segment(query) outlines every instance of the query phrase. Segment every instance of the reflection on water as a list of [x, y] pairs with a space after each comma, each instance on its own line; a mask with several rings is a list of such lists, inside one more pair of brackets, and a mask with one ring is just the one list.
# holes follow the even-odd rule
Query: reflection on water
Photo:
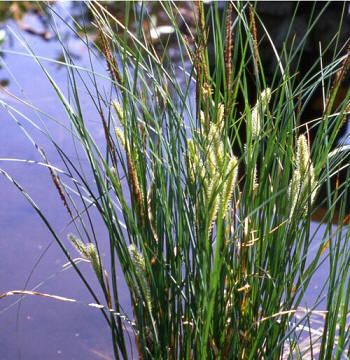
[[[80, 304], [67, 303], [35, 296], [26, 296], [20, 305], [11, 306], [20, 296], [11, 296], [1, 300], [0, 309], [0, 360], [27, 359], [113, 359], [110, 331], [99, 310]], [[0, 208], [0, 293], [18, 289], [32, 289], [45, 280], [36, 291], [77, 299], [87, 304], [94, 301], [72, 268], [64, 272], [59, 272], [67, 261], [62, 252], [52, 241], [52, 236], [26, 199], [5, 177], [1, 175], [0, 180], [1, 197]], [[6, 63], [9, 69], [1, 68], [0, 78], [9, 78], [8, 90], [23, 99], [27, 100], [47, 113], [62, 121], [67, 117], [61, 108], [57, 106], [57, 96], [48, 82], [39, 66], [30, 58], [18, 55], [6, 54]], [[73, 229], [65, 227], [69, 220], [67, 213], [59, 201], [47, 168], [15, 162], [1, 162], [1, 167], [10, 173], [31, 195], [41, 210], [47, 215], [55, 230], [65, 238], [67, 233]], [[0, 135], [0, 158], [11, 158], [41, 160], [37, 152], [5, 109], [1, 106], [0, 113], [2, 128]], [[35, 53], [48, 58], [55, 58], [60, 51], [60, 45], [53, 41], [46, 42], [42, 37], [22, 31], [18, 25], [10, 20], [10, 25], [17, 33], [21, 32]], [[50, 141], [26, 121], [21, 119], [25, 128], [33, 135], [39, 145], [45, 148], [48, 158], [60, 167], [57, 156], [50, 145]], [[42, 120], [63, 147], [74, 156], [71, 139], [67, 132], [43, 116]], [[22, 111], [30, 119], [39, 123], [38, 115], [18, 102], [5, 92], [1, 91], [0, 99]], [[65, 89], [66, 74], [54, 64], [44, 63], [48, 70], [53, 74], [59, 86]], [[87, 100], [82, 100], [87, 119], [96, 129], [97, 135], [100, 130]], [[78, 266], [98, 290], [97, 284], [88, 263], [82, 263]], [[23, 46], [9, 37], [5, 44], [10, 50], [24, 52]], [[102, 223], [96, 218], [98, 237], [107, 239]], [[96, 71], [104, 72], [104, 66], [96, 64]], [[125, 297], [127, 293], [124, 287]]]

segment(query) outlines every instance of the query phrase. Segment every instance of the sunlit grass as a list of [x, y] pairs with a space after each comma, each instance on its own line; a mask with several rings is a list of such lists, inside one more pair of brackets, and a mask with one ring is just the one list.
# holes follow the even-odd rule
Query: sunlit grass
[[[164, 41], [156, 52], [142, 24], [149, 21], [146, 4], [139, 5], [137, 34], [129, 32], [129, 11], [138, 5], [126, 2], [124, 24], [120, 22], [99, 3], [91, 2], [89, 6], [100, 35], [100, 48], [83, 38], [92, 61], [99, 51], [106, 59], [109, 75], [105, 88], [97, 85], [98, 73], [76, 66], [63, 40], [61, 44], [65, 58], [69, 96], [65, 96], [41, 60], [27, 48], [32, 57], [39, 63], [58, 96], [57, 100], [65, 109], [77, 147], [81, 148], [88, 162], [91, 182], [58, 144], [54, 143], [75, 188], [68, 187], [53, 163], [49, 164], [44, 152], [38, 148], [44, 163], [51, 169], [54, 182], [76, 228], [69, 238], [83, 257], [90, 261], [104, 296], [100, 300], [64, 245], [67, 240], [58, 235], [31, 198], [10, 175], [1, 170], [25, 195], [51, 231], [54, 237], [102, 309], [111, 330], [116, 360], [131, 358], [124, 327], [132, 327], [140, 359], [290, 359], [307, 357], [340, 359], [347, 355], [350, 337], [347, 319], [349, 307], [349, 229], [346, 214], [349, 152], [346, 147], [334, 152], [338, 134], [348, 111], [349, 91], [337, 109], [332, 106], [349, 60], [342, 48], [330, 64], [317, 63], [315, 72], [306, 75], [301, 83], [295, 82], [295, 73], [290, 70], [292, 59], [298, 59], [306, 38], [298, 46], [279, 55], [271, 40], [271, 51], [275, 54], [277, 66], [273, 82], [267, 84], [253, 23], [259, 21], [252, 7], [244, 3], [226, 3], [223, 21], [215, 4], [206, 15], [201, 4], [194, 8], [196, 32], [184, 36], [176, 21], [178, 15], [176, 3], [164, 2], [160, 3], [174, 29], [171, 47], [177, 46], [181, 61], [173, 63], [166, 51], [171, 42]], [[314, 339], [308, 320], [318, 304], [297, 317], [311, 281], [323, 261], [329, 262], [329, 273], [320, 286], [326, 299], [325, 317], [316, 355], [311, 342], [305, 342], [305, 333]], [[88, 93], [100, 116], [105, 141], [103, 145], [96, 141], [84, 118], [81, 100], [81, 90]], [[316, 87], [323, 87], [325, 104], [322, 117], [301, 126], [304, 107]], [[326, 189], [322, 204], [328, 208], [324, 216], [325, 230], [317, 244], [310, 230], [312, 216], [320, 205], [315, 200], [322, 187]], [[95, 237], [92, 207], [99, 213], [108, 232], [109, 266], [105, 265], [100, 256], [101, 241]], [[134, 318], [127, 319], [121, 308], [118, 286], [117, 268], [121, 270], [129, 289]], [[347, 173], [346, 181], [332, 189], [330, 179], [337, 178], [340, 168]], [[210, 54], [206, 43], [208, 32], [212, 34], [214, 51]], [[337, 232], [331, 225], [337, 211]], [[3, 102], [3, 106], [15, 116], [19, 116]], [[255, 82], [252, 91], [250, 70]], [[185, 73], [181, 79], [177, 76], [180, 70]], [[310, 128], [315, 132], [310, 140]]]

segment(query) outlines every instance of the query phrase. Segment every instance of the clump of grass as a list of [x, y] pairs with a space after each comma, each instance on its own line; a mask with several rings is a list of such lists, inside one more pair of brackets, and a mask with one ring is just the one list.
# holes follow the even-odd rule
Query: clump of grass
[[[308, 131], [302, 132], [297, 121], [315, 88], [323, 87], [326, 99], [332, 99], [334, 76], [338, 76], [348, 56], [337, 52], [332, 62], [321, 66], [312, 77], [296, 83], [289, 67], [307, 39], [289, 53], [278, 54], [271, 42], [278, 64], [274, 80], [267, 85], [256, 30], [256, 11], [244, 3], [228, 3], [222, 21], [216, 5], [205, 15], [202, 3], [197, 3], [193, 13], [198, 12], [197, 39], [192, 48], [177, 24], [177, 5], [169, 2], [159, 3], [175, 30], [175, 42], [181, 58], [180, 64], [172, 62], [166, 52], [169, 42], [161, 43], [161, 54], [151, 45], [141, 26], [147, 19], [147, 4], [138, 5], [139, 27], [136, 35], [129, 31], [127, 15], [123, 25], [99, 3], [91, 2], [89, 6], [104, 42], [99, 50], [106, 59], [110, 75], [108, 97], [95, 81], [96, 73], [92, 71], [92, 83], [84, 82], [100, 114], [106, 140], [103, 148], [98, 147], [80, 111], [79, 89], [75, 80], [83, 70], [72, 65], [66, 68], [73, 97], [67, 100], [47, 72], [71, 123], [74, 136], [86, 154], [95, 186], [90, 185], [60, 148], [59, 153], [65, 161], [68, 171], [76, 180], [78, 196], [87, 215], [90, 210], [78, 184], [82, 184], [91, 204], [101, 215], [109, 235], [108, 244], [91, 245], [89, 230], [84, 233], [89, 246], [70, 236], [75, 246], [91, 263], [98, 277], [106, 302], [120, 314], [120, 299], [118, 294], [117, 267], [121, 268], [130, 293], [134, 319], [133, 330], [140, 359], [266, 359], [297, 358], [314, 351], [312, 341], [301, 349], [301, 334], [306, 331], [312, 307], [300, 320], [295, 315], [321, 262], [329, 261], [330, 275], [322, 280], [326, 305], [326, 316], [320, 342], [320, 358], [341, 358], [347, 351], [350, 339], [346, 320], [349, 308], [349, 264], [346, 254], [350, 245], [345, 210], [348, 181], [331, 190], [329, 178], [336, 177], [340, 167], [347, 169], [348, 151], [333, 152], [349, 99], [349, 93], [333, 113], [327, 104], [321, 118], [309, 122], [317, 134], [311, 143]], [[123, 318], [104, 312], [111, 330], [116, 358], [131, 358], [125, 339]], [[315, 197], [325, 183], [326, 229], [319, 243], [314, 243], [310, 228], [312, 216], [317, 209]], [[99, 246], [108, 247], [112, 290], [103, 277]], [[250, 103], [249, 64], [254, 67], [256, 104]], [[75, 221], [86, 228], [79, 207], [75, 205]], [[338, 230], [332, 234], [332, 220], [337, 204]], [[213, 36], [214, 53], [208, 55], [208, 34]], [[178, 68], [188, 69], [181, 81], [177, 79]], [[67, 63], [72, 63], [70, 54], [62, 43]], [[64, 241], [50, 228], [62, 249]], [[124, 30], [122, 35], [113, 31], [113, 24]], [[126, 13], [135, 5], [126, 2]], [[94, 52], [93, 44], [87, 43], [89, 52]], [[185, 65], [189, 58], [192, 62], [190, 68]], [[213, 63], [216, 71], [208, 72]], [[310, 19], [311, 26], [317, 19]]]

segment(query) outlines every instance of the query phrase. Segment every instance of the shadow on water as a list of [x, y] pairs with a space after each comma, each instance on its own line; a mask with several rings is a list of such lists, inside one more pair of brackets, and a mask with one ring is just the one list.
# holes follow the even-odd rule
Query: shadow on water
[[[62, 272], [67, 261], [63, 254], [53, 241], [50, 233], [24, 197], [8, 180], [0, 176], [0, 187], [3, 201], [0, 202], [0, 244], [2, 250], [0, 256], [0, 294], [15, 289], [32, 289], [40, 283], [39, 291], [78, 300], [82, 303], [68, 303], [29, 295], [15, 305], [16, 298], [12, 296], [2, 299], [0, 309], [1, 325], [0, 360], [25, 359], [113, 359], [109, 328], [98, 310], [86, 305], [94, 301], [72, 268]], [[63, 109], [57, 108], [57, 96], [38, 65], [30, 58], [16, 54], [25, 50], [9, 32], [8, 38], [2, 46], [10, 50], [5, 55], [8, 68], [0, 68], [0, 80], [9, 92], [29, 101], [57, 119], [65, 119]], [[47, 168], [36, 165], [13, 162], [1, 162], [1, 166], [13, 176], [32, 197], [64, 239], [74, 229], [66, 226], [70, 218], [61, 204]], [[35, 53], [51, 59], [62, 60], [61, 46], [53, 38], [45, 15], [45, 9], [37, 8], [35, 4], [14, 2], [11, 6], [0, 3], [0, 22], [9, 25], [18, 33], [22, 32]], [[0, 158], [28, 159], [40, 161], [37, 151], [20, 130], [17, 124], [2, 107], [1, 111], [2, 129], [0, 133]], [[60, 144], [74, 159], [76, 155], [71, 138], [66, 130], [44, 117], [42, 121]], [[46, 151], [48, 158], [58, 166], [62, 166], [49, 140], [27, 123], [23, 122], [35, 139]], [[86, 119], [99, 140], [103, 140], [103, 130], [96, 120], [98, 116], [87, 98], [82, 100]], [[89, 65], [87, 55], [80, 41], [66, 34], [71, 50], [80, 66]], [[76, 20], [84, 18], [90, 27], [89, 16], [80, 2], [66, 5], [58, 12], [64, 17], [69, 10]], [[0, 91], [0, 99], [12, 104], [30, 118], [40, 122], [36, 113], [21, 105], [6, 92]], [[63, 89], [67, 80], [65, 72], [55, 63], [45, 63], [49, 72], [55, 74], [55, 80]], [[107, 234], [101, 220], [96, 216], [98, 238], [107, 240]], [[88, 264], [82, 263], [78, 266], [91, 281], [96, 281]], [[123, 301], [128, 304], [128, 289], [123, 284], [120, 293]], [[318, 295], [317, 279], [310, 289], [310, 300]], [[95, 71], [105, 74], [105, 63], [95, 64]], [[325, 263], [320, 269], [318, 276], [325, 277], [329, 271]], [[122, 5], [113, 4], [115, 13], [122, 15]], [[314, 220], [320, 221], [324, 210], [320, 210]], [[319, 223], [313, 222], [311, 231], [316, 231]], [[91, 39], [97, 39], [97, 34], [90, 32]], [[158, 24], [163, 25], [160, 16]], [[16, 74], [15, 79], [8, 74]], [[126, 311], [131, 315], [129, 306]]]

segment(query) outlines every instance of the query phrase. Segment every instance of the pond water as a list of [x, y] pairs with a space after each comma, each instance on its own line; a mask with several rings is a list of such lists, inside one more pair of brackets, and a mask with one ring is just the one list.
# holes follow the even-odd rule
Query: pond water
[[[0, 208], [0, 294], [12, 290], [33, 289], [40, 285], [36, 291], [79, 300], [79, 303], [71, 303], [35, 296], [27, 296], [18, 302], [19, 296], [10, 296], [0, 300], [0, 360], [27, 359], [114, 359], [109, 329], [100, 311], [87, 305], [94, 301], [82, 282], [73, 269], [65, 269], [66, 257], [54, 242], [47, 228], [28, 202], [15, 186], [4, 177], [0, 175], [0, 191], [1, 195]], [[5, 55], [7, 67], [0, 69], [0, 80], [9, 80], [7, 90], [59, 120], [67, 117], [62, 108], [57, 106], [57, 96], [40, 68], [31, 57], [16, 54], [27, 52], [13, 34], [2, 46], [8, 50]], [[11, 174], [33, 198], [40, 209], [48, 218], [56, 231], [64, 237], [73, 229], [66, 226], [70, 219], [60, 200], [47, 168], [34, 164], [28, 164], [17, 162], [1, 161], [0, 166]], [[0, 115], [2, 129], [0, 133], [0, 158], [27, 159], [41, 161], [37, 151], [8, 112], [1, 106]], [[61, 46], [55, 41], [46, 41], [40, 36], [23, 32], [14, 21], [8, 19], [7, 24], [27, 41], [34, 53], [47, 58], [60, 58]], [[42, 121], [60, 144], [72, 157], [76, 156], [72, 145], [71, 138], [64, 129], [43, 116]], [[49, 140], [23, 119], [23, 124], [40, 146], [44, 148], [51, 162], [59, 167], [60, 161]], [[82, 102], [85, 118], [98, 138], [103, 139], [103, 129], [98, 121], [98, 117], [87, 97]], [[8, 93], [0, 91], [0, 99], [20, 110], [29, 118], [41, 122], [37, 114], [20, 103]], [[48, 62], [44, 62], [48, 71], [53, 74], [58, 85], [64, 90], [67, 79], [65, 70], [56, 64]], [[78, 64], [82, 66], [88, 65], [88, 59], [85, 48], [72, 37], [69, 41], [70, 49], [79, 57]], [[79, 266], [94, 285], [95, 279], [88, 264], [81, 262]], [[96, 216], [98, 238], [108, 238], [101, 221]], [[316, 278], [310, 289], [310, 299], [315, 298], [319, 290]], [[126, 287], [121, 285], [121, 299], [127, 305], [128, 293]], [[105, 63], [94, 63], [97, 72], [105, 75]], [[318, 276], [324, 278], [327, 274], [326, 264], [320, 268]], [[31, 14], [25, 21], [38, 21]], [[315, 231], [319, 224], [314, 221], [311, 232]], [[11, 78], [11, 74], [15, 74], [15, 78]]]
[[[54, 242], [47, 228], [21, 193], [4, 176], [0, 176], [0, 191], [2, 200], [0, 204], [0, 294], [10, 290], [31, 289], [42, 283], [37, 291], [79, 300], [79, 304], [68, 303], [36, 296], [28, 296], [16, 305], [19, 295], [2, 298], [0, 308], [0, 360], [27, 359], [112, 359], [113, 353], [109, 329], [99, 310], [85, 305], [94, 301], [82, 282], [71, 268], [61, 273], [67, 260], [62, 252]], [[7, 53], [4, 58], [9, 69], [1, 68], [0, 78], [9, 80], [8, 91], [31, 103], [57, 119], [66, 119], [63, 109], [57, 105], [57, 96], [39, 66], [29, 57]], [[48, 218], [57, 232], [64, 237], [74, 229], [66, 228], [69, 218], [59, 199], [47, 168], [38, 165], [1, 161], [1, 167], [7, 171], [25, 188]], [[42, 161], [37, 151], [2, 106], [0, 112], [2, 127], [0, 134], [0, 158], [28, 159]], [[22, 35], [36, 54], [49, 58], [60, 58], [60, 45], [55, 41], [45, 41], [41, 37], [20, 31], [16, 23], [10, 20], [6, 23], [17, 33]], [[43, 116], [42, 121], [55, 136], [57, 140], [71, 156], [75, 156], [70, 137], [65, 130]], [[50, 142], [22, 118], [23, 125], [33, 136], [39, 145], [44, 148], [49, 159], [59, 166], [57, 154], [50, 146]], [[0, 99], [22, 111], [29, 118], [39, 123], [38, 115], [21, 104], [5, 92], [1, 91]], [[45, 62], [45, 66], [49, 72], [53, 74], [59, 86], [64, 89], [67, 80], [65, 71], [56, 64]], [[102, 135], [101, 128], [95, 121], [96, 117], [88, 101], [82, 98], [82, 104], [88, 122]], [[80, 44], [73, 37], [69, 42], [73, 52], [80, 55], [79, 65], [84, 66], [88, 61]], [[14, 52], [27, 52], [12, 35], [2, 46]], [[94, 285], [95, 277], [91, 272], [89, 264], [82, 263], [78, 265]], [[101, 222], [96, 228], [98, 232], [97, 236], [107, 238]], [[104, 65], [96, 64], [97, 71], [105, 73]], [[34, 15], [26, 17], [27, 22], [37, 21]], [[10, 77], [9, 73], [15, 74], [15, 79]]]

